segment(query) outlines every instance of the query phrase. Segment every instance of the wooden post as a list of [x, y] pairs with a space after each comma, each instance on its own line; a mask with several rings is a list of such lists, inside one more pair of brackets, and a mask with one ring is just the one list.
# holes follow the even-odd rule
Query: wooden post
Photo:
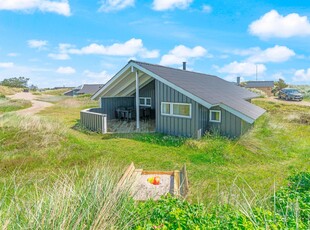
[[139, 82], [138, 71], [137, 69], [135, 73], [136, 75], [136, 129], [139, 130], [140, 128], [140, 108], [139, 103], [140, 105], [139, 94]]
[[107, 133], [107, 116], [106, 115], [102, 115], [102, 132], [103, 134]]

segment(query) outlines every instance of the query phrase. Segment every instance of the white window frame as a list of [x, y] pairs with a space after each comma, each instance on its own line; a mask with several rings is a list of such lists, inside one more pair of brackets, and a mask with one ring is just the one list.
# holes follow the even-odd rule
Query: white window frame
[[[221, 121], [221, 110], [210, 110], [209, 113], [209, 121], [212, 122], [220, 123]], [[219, 113], [219, 120], [212, 120], [212, 113], [214, 112]]]
[[[147, 107], [151, 107], [152, 106], [152, 102], [151, 97], [139, 97], [139, 105], [142, 106]], [[140, 101], [142, 98], [144, 100], [144, 104], [141, 104]], [[150, 100], [150, 104], [148, 105], [146, 104], [147, 100]]]
[[[161, 102], [161, 115], [166, 116], [178, 117], [183, 118], [191, 118], [192, 116], [192, 104], [190, 103], [182, 103], [166, 102]], [[188, 105], [189, 107], [189, 116], [177, 115], [173, 114], [173, 105]], [[163, 109], [162, 109], [164, 104], [168, 104], [170, 108], [170, 112], [169, 114], [165, 113], [163, 113]]]

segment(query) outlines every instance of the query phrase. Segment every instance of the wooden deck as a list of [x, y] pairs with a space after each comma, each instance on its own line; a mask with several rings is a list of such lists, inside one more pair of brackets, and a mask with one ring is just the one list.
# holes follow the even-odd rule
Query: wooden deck
[[140, 123], [140, 128], [139, 132], [136, 128], [136, 122], [134, 121], [122, 121], [116, 119], [114, 120], [108, 120], [107, 124], [108, 130], [108, 132], [115, 133], [123, 133], [142, 132], [146, 133], [151, 132], [155, 132], [155, 120], [149, 120], [145, 121], [141, 120]]

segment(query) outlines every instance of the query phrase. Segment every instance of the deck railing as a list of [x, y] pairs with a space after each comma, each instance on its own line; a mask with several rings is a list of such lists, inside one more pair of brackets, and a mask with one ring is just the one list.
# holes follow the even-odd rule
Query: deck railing
[[87, 109], [80, 111], [80, 121], [83, 126], [88, 129], [92, 131], [104, 133], [107, 133], [107, 115], [102, 113], [100, 112], [102, 112], [101, 108], [90, 108], [92, 109]]

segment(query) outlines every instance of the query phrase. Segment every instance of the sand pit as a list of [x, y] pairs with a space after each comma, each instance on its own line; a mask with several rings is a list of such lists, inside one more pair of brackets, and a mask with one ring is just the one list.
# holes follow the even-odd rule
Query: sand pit
[[[159, 199], [162, 195], [169, 193], [173, 194], [174, 188], [174, 177], [173, 175], [169, 175], [161, 174], [163, 175], [153, 174], [148, 174], [146, 175], [142, 175], [136, 180], [132, 190], [132, 194], [134, 199], [137, 200], [146, 200], [151, 198], [155, 200]], [[148, 182], [147, 179], [155, 176], [159, 176], [160, 178], [160, 184], [158, 185], [154, 185]]]
[[[150, 199], [158, 200], [160, 197], [169, 193], [175, 196], [181, 196], [186, 197], [188, 190], [188, 182], [186, 169], [185, 164], [181, 170], [167, 171], [149, 171], [141, 169], [136, 169], [132, 162], [131, 165], [127, 168], [125, 172], [121, 178], [117, 186], [117, 189], [121, 189], [129, 187], [131, 190], [131, 195], [133, 196], [134, 200], [143, 201]], [[148, 178], [154, 177], [157, 176], [160, 178], [160, 183], [157, 185], [151, 184], [148, 180]]]

